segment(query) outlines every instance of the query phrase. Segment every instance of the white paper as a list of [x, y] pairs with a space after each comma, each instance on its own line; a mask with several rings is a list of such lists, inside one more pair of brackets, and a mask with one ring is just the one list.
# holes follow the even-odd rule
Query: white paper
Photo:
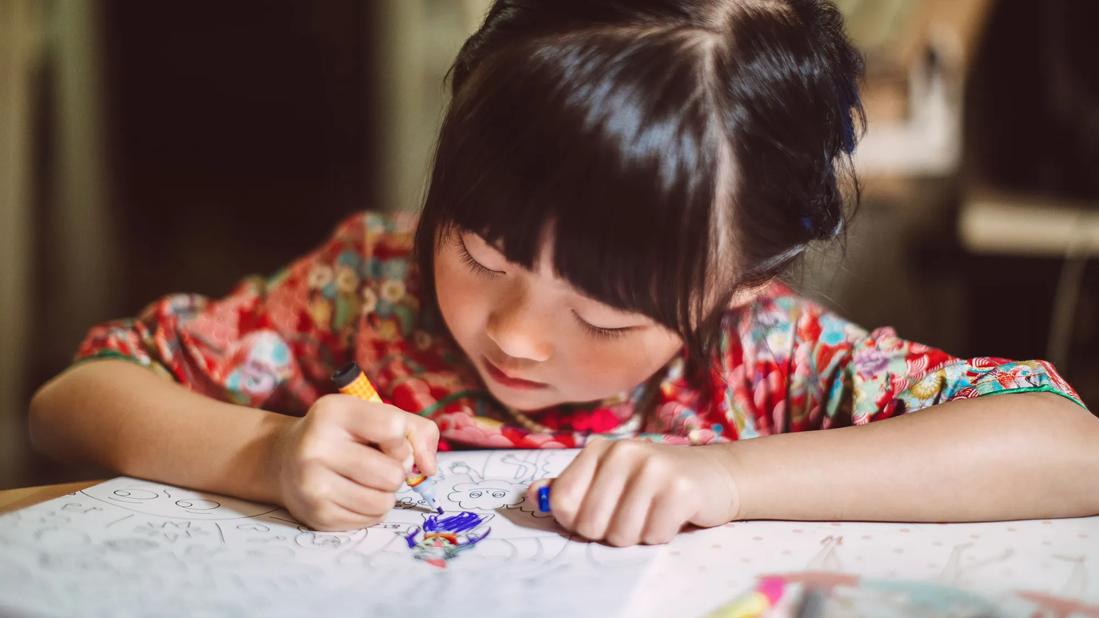
[[378, 526], [344, 533], [319, 533], [301, 526], [283, 509], [131, 478], [121, 477], [33, 507], [0, 516], [0, 614], [108, 616], [154, 615], [158, 616], [345, 615], [475, 616], [542, 615], [560, 618], [568, 612], [614, 613], [628, 599], [658, 548], [642, 547], [620, 549], [574, 540], [557, 529], [553, 519], [525, 501], [525, 489], [533, 479], [559, 474], [577, 451], [474, 451], [441, 453], [436, 498], [447, 512], [466, 510], [489, 516], [490, 535], [440, 568], [416, 559], [404, 538], [431, 514], [408, 487], [398, 494], [399, 504]]
[[[963, 524], [824, 522], [737, 522], [712, 529], [686, 531], [667, 546], [618, 549], [572, 539], [524, 499], [526, 486], [535, 479], [559, 474], [577, 451], [506, 451], [441, 452], [437, 499], [447, 511], [467, 510], [491, 516], [489, 536], [439, 569], [413, 557], [405, 538], [429, 513], [407, 487], [398, 495], [401, 506], [372, 528], [336, 534], [314, 532], [297, 524], [284, 509], [123, 477], [0, 517], [0, 615], [159, 616], [287, 616], [310, 615], [391, 616], [630, 616], [703, 616], [752, 588], [764, 574], [779, 574], [792, 580], [827, 576], [848, 583], [835, 587], [838, 597], [853, 598], [850, 615], [877, 615], [975, 615], [964, 611], [987, 601], [998, 616], [1099, 615], [1099, 518]], [[875, 604], [889, 602], [901, 609], [912, 598], [938, 609], [932, 613], [889, 613]], [[965, 606], [956, 590], [965, 590], [980, 598]]]

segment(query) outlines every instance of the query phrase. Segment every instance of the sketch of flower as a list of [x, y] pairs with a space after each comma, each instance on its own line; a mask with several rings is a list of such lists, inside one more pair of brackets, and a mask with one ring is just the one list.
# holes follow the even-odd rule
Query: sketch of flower
[[171, 543], [173, 543], [179, 539], [192, 539], [198, 537], [209, 535], [210, 531], [202, 529], [198, 526], [193, 526], [191, 521], [167, 521], [158, 523], [149, 521], [144, 524], [135, 528], [135, 532], [139, 532], [150, 535], [155, 538], [161, 538]]

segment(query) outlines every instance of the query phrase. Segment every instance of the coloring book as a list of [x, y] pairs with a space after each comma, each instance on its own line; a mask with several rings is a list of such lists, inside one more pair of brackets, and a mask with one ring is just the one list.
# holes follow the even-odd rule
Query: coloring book
[[905, 588], [909, 596], [931, 596], [939, 605], [956, 602], [945, 590], [964, 589], [998, 604], [1005, 599], [1056, 615], [1099, 616], [1099, 585], [1093, 572], [1099, 557], [1099, 518], [945, 525], [841, 522], [735, 522], [715, 529], [687, 531], [669, 545], [616, 548], [571, 537], [524, 497], [531, 480], [558, 475], [578, 452], [574, 450], [440, 452], [435, 494], [443, 514], [430, 511], [419, 496], [405, 486], [386, 520], [368, 528], [338, 533], [315, 532], [297, 523], [284, 509], [124, 476], [0, 517], [0, 615], [163, 616], [433, 615], [460, 616], [666, 615], [703, 616], [754, 585], [762, 575], [777, 575], [791, 582], [825, 582], [838, 595], [874, 589], [884, 581], [918, 582]]

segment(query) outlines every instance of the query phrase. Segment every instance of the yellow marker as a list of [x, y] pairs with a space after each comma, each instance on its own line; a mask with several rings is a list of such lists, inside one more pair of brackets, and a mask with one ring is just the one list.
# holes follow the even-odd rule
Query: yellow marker
[[[378, 403], [384, 403], [366, 375], [356, 363], [352, 362], [333, 374], [332, 381], [341, 393], [353, 396], [363, 400]], [[406, 477], [406, 484], [425, 500], [431, 508], [440, 514], [444, 513], [443, 509], [437, 505], [434, 495], [435, 482], [433, 478], [423, 475], [414, 470], [412, 474]]]

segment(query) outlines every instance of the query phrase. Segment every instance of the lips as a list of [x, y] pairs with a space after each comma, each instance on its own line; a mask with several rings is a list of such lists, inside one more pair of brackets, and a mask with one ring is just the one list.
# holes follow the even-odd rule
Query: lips
[[489, 376], [495, 381], [505, 386], [518, 389], [533, 389], [546, 388], [548, 384], [510, 376], [485, 357], [483, 359], [484, 365]]

